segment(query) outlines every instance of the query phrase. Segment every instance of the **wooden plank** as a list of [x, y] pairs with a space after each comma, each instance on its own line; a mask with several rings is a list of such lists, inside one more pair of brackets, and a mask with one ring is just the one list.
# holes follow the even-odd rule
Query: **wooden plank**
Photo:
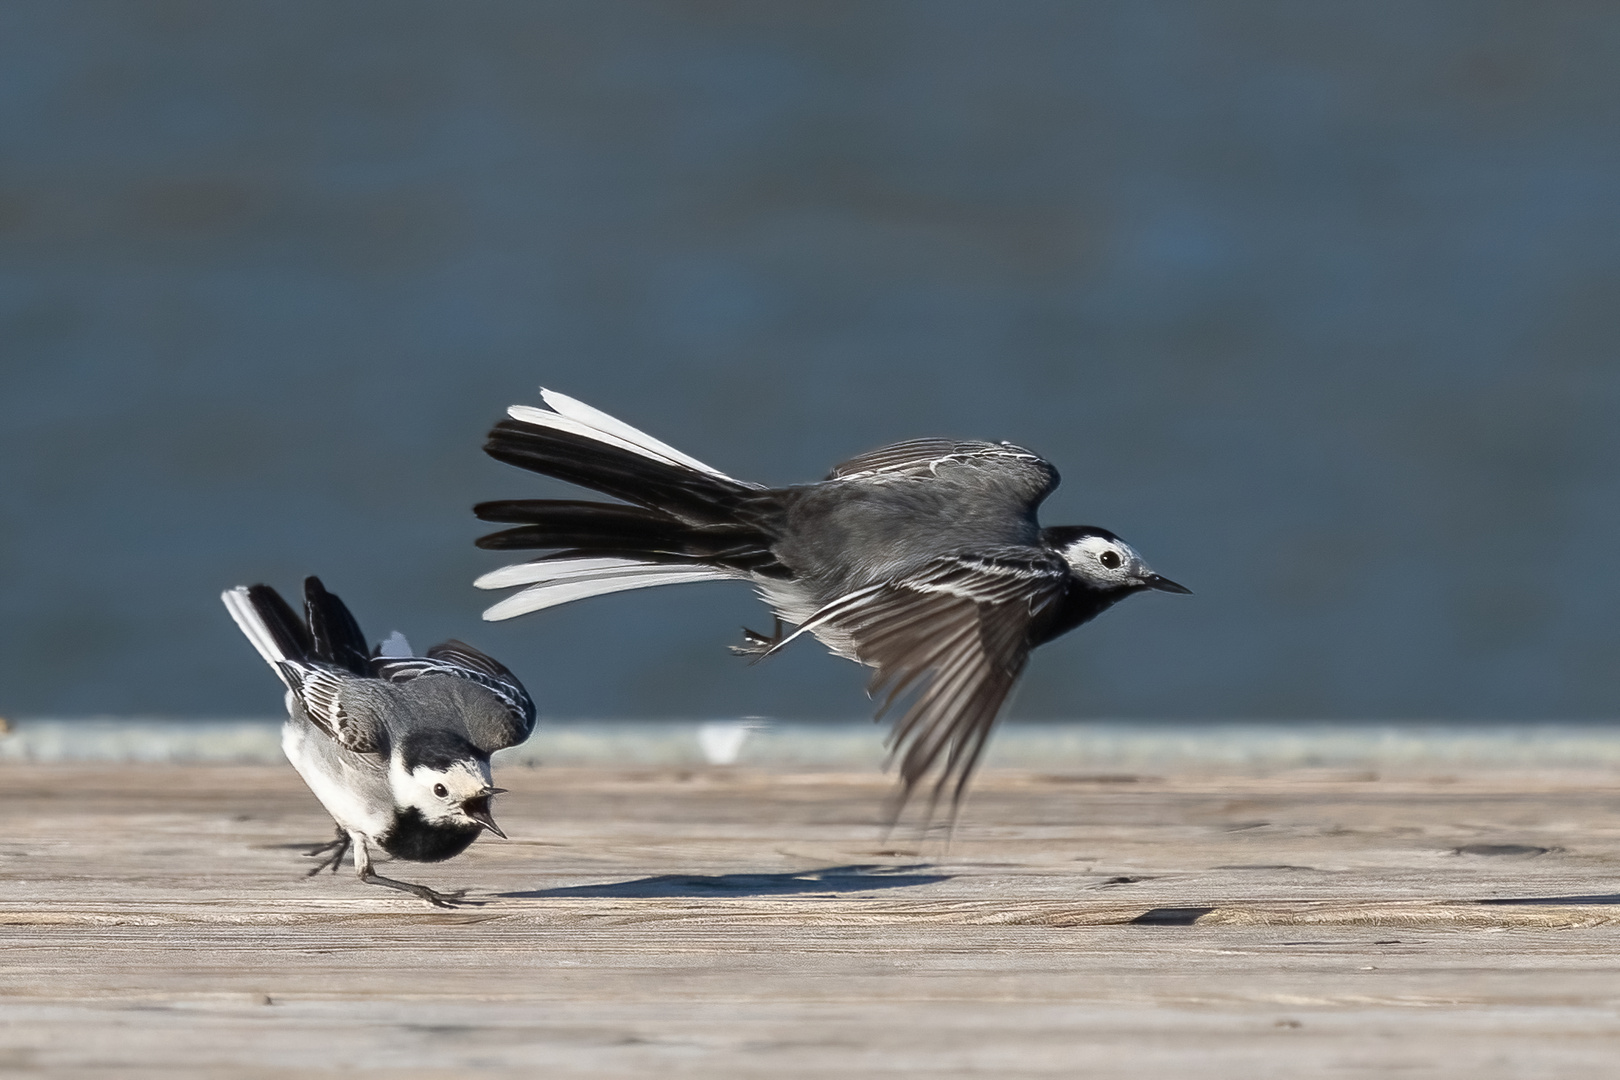
[[1155, 776], [988, 770], [950, 843], [878, 826], [888, 781], [872, 773], [789, 773], [737, 768], [504, 768], [499, 814], [513, 841], [482, 840], [463, 858], [433, 866], [392, 864], [396, 874], [443, 888], [469, 887], [476, 906], [444, 912], [342, 875], [304, 879], [299, 849], [330, 831], [317, 805], [286, 767], [2, 764], [0, 781], [0, 1075], [272, 1076], [382, 1068], [392, 1075], [708, 1076], [1057, 1075], [1227, 1077], [1333, 1075], [1609, 1076], [1620, 1049], [1620, 780], [1611, 769], [1292, 770], [1257, 774], [1186, 767]]

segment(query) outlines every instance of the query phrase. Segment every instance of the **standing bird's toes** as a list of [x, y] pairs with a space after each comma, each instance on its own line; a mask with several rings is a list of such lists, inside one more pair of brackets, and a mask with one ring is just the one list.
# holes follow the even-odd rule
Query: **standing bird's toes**
[[329, 868], [335, 874], [351, 848], [352, 841], [349, 835], [339, 827], [335, 838], [327, 843], [316, 847], [304, 853], [306, 857], [325, 856], [316, 867], [306, 873], [306, 877], [312, 877]]
[[406, 882], [381, 876], [368, 869], [361, 874], [361, 878], [364, 882], [410, 893], [437, 907], [450, 908], [475, 902], [465, 901], [466, 890], [458, 890], [448, 893], [442, 893], [424, 885]]

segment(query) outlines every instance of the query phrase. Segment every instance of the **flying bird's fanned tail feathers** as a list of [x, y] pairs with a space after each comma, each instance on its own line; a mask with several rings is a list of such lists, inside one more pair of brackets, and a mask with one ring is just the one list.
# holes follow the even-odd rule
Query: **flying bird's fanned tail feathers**
[[550, 413], [527, 406], [512, 406], [510, 412], [514, 417], [533, 424], [578, 432], [593, 440], [619, 446], [653, 460], [662, 461], [709, 475], [732, 484], [739, 483], [718, 470], [603, 412], [561, 393], [542, 388], [541, 398], [552, 409]]
[[745, 578], [754, 573], [780, 574], [764, 524], [775, 508], [767, 492], [757, 486], [738, 481], [624, 423], [564, 395], [542, 391], [551, 411], [518, 405], [491, 431], [485, 450], [497, 460], [601, 492], [632, 505], [563, 500], [504, 500], [479, 504], [474, 510], [479, 519], [519, 526], [482, 537], [478, 546], [492, 550], [552, 550], [551, 555], [491, 572], [474, 582], [479, 588], [527, 587], [485, 611], [485, 619], [499, 620], [593, 596], [660, 585]]
[[508, 419], [498, 423], [491, 431], [484, 450], [498, 460], [607, 494], [692, 524], [731, 524], [739, 498], [759, 488], [736, 480], [603, 413], [552, 391], [541, 391], [544, 398], [557, 412], [526, 406], [511, 406]]
[[485, 620], [497, 621], [581, 599], [623, 591], [671, 584], [738, 579], [737, 573], [693, 562], [654, 562], [625, 558], [553, 558], [505, 567], [480, 577], [474, 584], [481, 588], [499, 588], [528, 584], [528, 588], [505, 599], [485, 611]]
[[553, 500], [506, 500], [481, 503], [475, 507], [475, 515], [484, 521], [521, 525], [480, 538], [476, 545], [487, 550], [581, 547], [591, 548], [638, 543], [654, 548], [668, 543], [672, 532], [679, 537], [687, 526], [671, 515], [637, 506], [581, 501]]

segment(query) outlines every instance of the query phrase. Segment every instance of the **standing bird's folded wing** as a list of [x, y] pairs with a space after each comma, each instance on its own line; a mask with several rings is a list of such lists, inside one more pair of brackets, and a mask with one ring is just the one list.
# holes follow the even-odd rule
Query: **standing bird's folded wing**
[[533, 732], [536, 716], [535, 706], [524, 686], [509, 669], [480, 650], [461, 641], [452, 639], [429, 649], [427, 656], [402, 658], [378, 657], [371, 662], [376, 676], [394, 683], [406, 683], [428, 674], [448, 676], [471, 682], [494, 694], [506, 708], [497, 716], [491, 718], [482, 713], [468, 713], [465, 717], [474, 745], [486, 753], [521, 744]]
[[793, 634], [809, 632], [876, 668], [868, 691], [884, 697], [877, 714], [880, 718], [909, 690], [917, 695], [891, 732], [889, 743], [900, 768], [902, 801], [936, 767], [935, 800], [949, 786], [953, 801], [960, 800], [1001, 710], [1028, 659], [1033, 626], [1062, 595], [1068, 575], [1060, 559], [1023, 549], [944, 556], [912, 575], [860, 589], [823, 607]]

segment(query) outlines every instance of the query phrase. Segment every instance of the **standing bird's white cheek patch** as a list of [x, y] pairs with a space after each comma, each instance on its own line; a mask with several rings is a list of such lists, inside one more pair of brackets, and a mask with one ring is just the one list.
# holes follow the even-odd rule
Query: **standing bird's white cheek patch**
[[[445, 822], [462, 822], [469, 820], [460, 808], [467, 799], [476, 797], [492, 783], [487, 764], [467, 761], [458, 762], [442, 772], [423, 766], [407, 771], [397, 756], [389, 764], [389, 781], [397, 802], [401, 807], [416, 807], [428, 821]], [[446, 790], [442, 797], [435, 789], [441, 786]]]

